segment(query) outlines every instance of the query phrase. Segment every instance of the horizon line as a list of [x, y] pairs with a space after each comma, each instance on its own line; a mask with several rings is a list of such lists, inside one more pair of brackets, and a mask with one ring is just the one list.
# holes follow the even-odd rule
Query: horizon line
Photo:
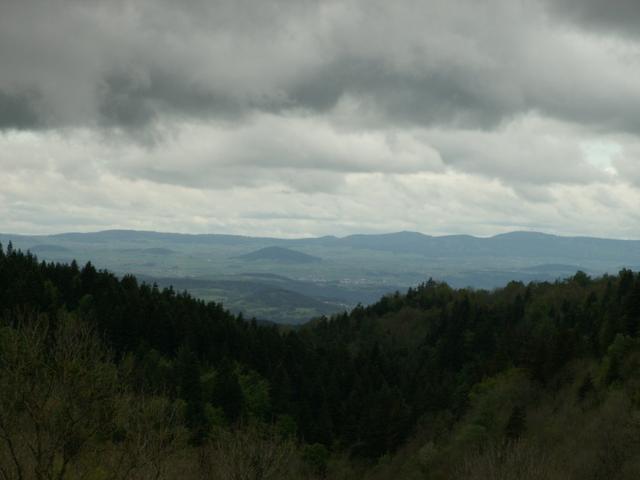
[[311, 236], [282, 237], [228, 233], [213, 232], [203, 233], [190, 233], [154, 230], [145, 230], [121, 228], [109, 228], [111, 229], [84, 231], [66, 231], [55, 233], [45, 233], [33, 234], [0, 232], [4, 236], [29, 237], [33, 238], [42, 237], [53, 237], [67, 235], [91, 235], [118, 232], [125, 232], [149, 234], [160, 234], [199, 237], [210, 236], [221, 236], [247, 238], [271, 240], [280, 240], [291, 241], [310, 240], [326, 238], [344, 239], [356, 236], [388, 236], [402, 234], [409, 234], [418, 235], [427, 238], [468, 237], [479, 239], [491, 239], [503, 236], [517, 234], [535, 234], [548, 237], [583, 239], [592, 239], [622, 241], [640, 241], [640, 238], [621, 238], [584, 235], [569, 235], [552, 233], [536, 230], [513, 230], [486, 236], [462, 233], [444, 234], [435, 235], [411, 230], [402, 230], [385, 232], [355, 233], [339, 236], [331, 234]]

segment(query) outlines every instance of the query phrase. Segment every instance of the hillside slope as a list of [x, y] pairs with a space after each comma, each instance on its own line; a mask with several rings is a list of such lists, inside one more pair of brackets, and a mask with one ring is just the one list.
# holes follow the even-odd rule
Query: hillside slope
[[[84, 266], [38, 263], [34, 257], [11, 250], [0, 253], [0, 311], [2, 315], [0, 361], [0, 423], [13, 437], [29, 441], [29, 410], [45, 404], [22, 405], [30, 395], [14, 397], [12, 391], [46, 392], [47, 382], [69, 389], [52, 392], [83, 400], [73, 408], [83, 408], [102, 433], [93, 435], [90, 425], [68, 434], [68, 438], [84, 438], [69, 459], [72, 469], [112, 459], [90, 455], [97, 450], [118, 452], [123, 438], [156, 438], [158, 424], [170, 434], [157, 445], [171, 446], [174, 462], [183, 472], [198, 468], [198, 449], [208, 448], [219, 469], [226, 459], [250, 457], [251, 449], [282, 452], [288, 473], [275, 478], [551, 478], [636, 478], [640, 471], [640, 447], [634, 441], [640, 431], [638, 389], [640, 382], [640, 275], [628, 270], [595, 280], [580, 272], [563, 282], [522, 284], [517, 281], [493, 292], [454, 289], [434, 280], [345, 314], [317, 320], [294, 332], [245, 321], [230, 314], [220, 304], [199, 301], [186, 294], [138, 283], [133, 276], [120, 279], [89, 264]], [[103, 398], [114, 398], [114, 409], [123, 391], [134, 396], [156, 396], [177, 414], [149, 423], [129, 419], [111, 432], [100, 414]], [[82, 325], [96, 329], [115, 356], [98, 356], [99, 347], [69, 348], [87, 342]], [[100, 397], [82, 397], [109, 379], [121, 385]], [[53, 411], [33, 418], [63, 418], [66, 402], [52, 401]], [[22, 378], [23, 365], [39, 366], [42, 358], [42, 372]], [[54, 458], [66, 458], [70, 451], [52, 445]], [[21, 343], [51, 330], [50, 340]], [[12, 452], [0, 441], [0, 456], [6, 459]], [[64, 421], [49, 428], [73, 427]], [[225, 450], [225, 445], [238, 445], [238, 451]], [[246, 453], [239, 445], [252, 445]]]

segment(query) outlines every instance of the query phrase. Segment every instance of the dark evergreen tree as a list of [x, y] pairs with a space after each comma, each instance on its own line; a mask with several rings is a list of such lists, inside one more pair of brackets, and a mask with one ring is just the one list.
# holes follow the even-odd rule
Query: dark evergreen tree
[[242, 410], [243, 400], [243, 395], [234, 366], [230, 360], [225, 358], [218, 367], [216, 373], [215, 386], [212, 401], [213, 405], [218, 406], [222, 409], [227, 420], [231, 423], [235, 423], [239, 418]]
[[176, 361], [176, 371], [179, 381], [179, 393], [181, 397], [186, 403], [185, 420], [192, 433], [191, 439], [193, 443], [200, 444], [206, 436], [209, 429], [208, 421], [205, 415], [203, 394], [200, 376], [200, 366], [197, 357], [186, 345], [179, 349]]
[[[640, 307], [640, 276], [625, 269], [615, 276], [591, 279], [582, 275], [553, 283], [513, 283], [495, 291], [456, 290], [432, 280], [410, 290], [406, 295], [393, 294], [377, 303], [287, 332], [233, 316], [218, 303], [199, 301], [188, 294], [141, 283], [131, 276], [119, 277], [90, 265], [39, 263], [33, 255], [16, 251], [11, 244], [4, 252], [0, 248], [0, 313], [14, 319], [27, 310], [50, 316], [54, 324], [57, 315], [72, 312], [92, 325], [114, 352], [117, 360], [133, 358], [135, 388], [161, 391], [184, 400], [186, 419], [195, 443], [207, 437], [209, 404], [220, 407], [231, 424], [239, 421], [244, 400], [237, 372], [254, 372], [267, 382], [273, 422], [284, 419], [295, 426], [299, 438], [328, 445], [339, 445], [371, 458], [394, 450], [404, 441], [417, 419], [444, 411], [460, 419], [467, 410], [473, 385], [514, 367], [527, 373], [529, 379], [551, 389], [559, 373], [572, 358], [603, 361], [602, 379], [611, 383], [622, 381], [632, 368], [627, 359], [637, 350]], [[504, 435], [515, 437], [522, 428], [523, 411], [513, 408]]]

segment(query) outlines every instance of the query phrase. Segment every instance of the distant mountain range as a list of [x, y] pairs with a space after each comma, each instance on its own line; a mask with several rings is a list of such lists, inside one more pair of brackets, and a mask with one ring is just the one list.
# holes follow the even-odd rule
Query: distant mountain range
[[29, 250], [46, 261], [88, 261], [119, 274], [132, 273], [163, 285], [171, 284], [188, 289], [202, 298], [224, 302], [227, 307], [264, 320], [297, 323], [319, 315], [336, 312], [374, 301], [385, 293], [401, 290], [432, 278], [446, 281], [455, 287], [495, 288], [512, 281], [551, 281], [573, 275], [578, 269], [592, 275], [617, 272], [624, 267], [638, 269], [640, 265], [640, 241], [584, 237], [564, 237], [535, 232], [513, 232], [486, 238], [463, 235], [431, 236], [413, 232], [288, 239], [217, 234], [184, 234], [126, 230], [110, 230], [99, 232], [35, 236], [0, 234], [0, 243], [12, 241], [17, 248]]
[[113, 242], [132, 242], [136, 243], [163, 242], [174, 244], [254, 246], [269, 244], [259, 256], [285, 257], [288, 253], [270, 247], [320, 246], [327, 247], [344, 247], [402, 253], [413, 253], [430, 256], [444, 256], [453, 255], [506, 257], [510, 256], [533, 257], [550, 255], [571, 258], [582, 258], [589, 256], [626, 259], [629, 254], [640, 257], [640, 240], [624, 240], [579, 236], [559, 236], [536, 232], [517, 231], [488, 237], [478, 237], [467, 235], [432, 236], [408, 231], [385, 234], [359, 234], [342, 237], [329, 236], [310, 238], [288, 239], [218, 234], [187, 234], [126, 230], [108, 230], [89, 233], [66, 233], [51, 235], [35, 236], [0, 234], [0, 240], [31, 241], [33, 250], [56, 248], [58, 243], [95, 244], [107, 244]]

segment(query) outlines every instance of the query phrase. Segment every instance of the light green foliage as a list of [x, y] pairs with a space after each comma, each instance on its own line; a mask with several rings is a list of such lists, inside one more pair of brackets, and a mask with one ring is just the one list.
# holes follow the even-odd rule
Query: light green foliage
[[246, 371], [238, 373], [238, 379], [243, 395], [243, 414], [247, 419], [262, 420], [267, 419], [270, 409], [269, 383], [256, 372], [252, 371]]
[[601, 381], [608, 385], [613, 382], [628, 381], [635, 378], [637, 380], [640, 376], [640, 344], [638, 340], [622, 334], [617, 334], [608, 349], [602, 365], [600, 377]]
[[498, 441], [504, 434], [515, 407], [523, 408], [534, 400], [535, 389], [524, 371], [517, 369], [511, 369], [502, 374], [490, 378], [476, 385], [470, 393], [470, 408], [465, 421], [456, 436], [455, 441], [461, 449], [472, 448], [480, 448], [488, 442]]

